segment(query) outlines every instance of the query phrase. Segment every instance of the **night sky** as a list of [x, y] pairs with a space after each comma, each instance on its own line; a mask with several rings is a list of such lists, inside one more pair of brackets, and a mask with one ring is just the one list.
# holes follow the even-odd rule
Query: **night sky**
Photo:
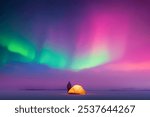
[[25, 89], [27, 88], [32, 89], [56, 89], [65, 88], [68, 81], [72, 82], [72, 84], [82, 84], [87, 89], [150, 89], [150, 0], [1, 0], [0, 3], [0, 90]]

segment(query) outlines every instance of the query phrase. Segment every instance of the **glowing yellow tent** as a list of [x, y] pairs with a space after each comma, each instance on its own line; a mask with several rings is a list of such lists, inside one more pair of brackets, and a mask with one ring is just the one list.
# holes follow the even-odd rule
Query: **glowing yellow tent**
[[85, 95], [86, 93], [86, 92], [81, 85], [74, 85], [68, 92], [68, 94], [72, 94]]

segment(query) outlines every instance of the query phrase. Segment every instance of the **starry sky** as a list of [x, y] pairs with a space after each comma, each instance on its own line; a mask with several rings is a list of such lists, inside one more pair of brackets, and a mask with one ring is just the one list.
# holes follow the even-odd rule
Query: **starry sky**
[[81, 84], [88, 89], [120, 89], [124, 88], [139, 89], [150, 89], [150, 10], [150, 0], [79, 0], [2, 0], [0, 3], [0, 89], [4, 90], [5, 89], [42, 88], [64, 88], [69, 80], [74, 84], [76, 83]]

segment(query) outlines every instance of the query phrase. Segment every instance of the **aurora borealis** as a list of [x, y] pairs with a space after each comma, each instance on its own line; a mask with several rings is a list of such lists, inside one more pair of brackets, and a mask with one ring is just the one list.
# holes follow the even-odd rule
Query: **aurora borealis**
[[[76, 12], [76, 9], [71, 12], [65, 11], [63, 12], [68, 12], [64, 16], [60, 16], [61, 20], [59, 21], [51, 21], [53, 15], [47, 16], [50, 11], [42, 17], [43, 13], [35, 15], [35, 13], [45, 10], [44, 5], [46, 4], [42, 4], [40, 9], [35, 8], [35, 12], [30, 13], [34, 15], [30, 17], [31, 26], [25, 27], [17, 25], [18, 22], [23, 23], [27, 23], [30, 21], [20, 21], [20, 18], [27, 17], [26, 14], [28, 15], [30, 11], [30, 8], [26, 8], [26, 5], [21, 5], [25, 8], [21, 11], [27, 14], [18, 13], [18, 11], [14, 11], [19, 15], [16, 17], [11, 17], [12, 19], [9, 23], [13, 23], [12, 25], [16, 23], [16, 25], [10, 30], [15, 29], [12, 33], [8, 32], [3, 36], [3, 30], [1, 36], [1, 47], [5, 49], [8, 53], [6, 54], [17, 54], [19, 58], [17, 60], [5, 58], [3, 59], [6, 63], [10, 61], [33, 62], [40, 64], [44, 64], [49, 66], [51, 68], [73, 70], [81, 70], [94, 67], [110, 62], [114, 59], [118, 58], [120, 52], [118, 52], [117, 48], [113, 47], [117, 45], [124, 46], [119, 44], [124, 43], [124, 39], [128, 34], [127, 29], [129, 25], [129, 20], [130, 16], [126, 15], [126, 13], [117, 11], [117, 9], [112, 8], [112, 12], [104, 11], [107, 13], [101, 13], [101, 9], [100, 11], [99, 8], [88, 8], [91, 7], [87, 4], [83, 5], [84, 6], [83, 11], [81, 8], [81, 13], [75, 15], [71, 17], [71, 23], [68, 19], [68, 16], [74, 12]], [[113, 48], [115, 53], [113, 56], [111, 55], [112, 51], [110, 50]], [[46, 22], [49, 26], [45, 26], [45, 22], [43, 20], [50, 20]], [[113, 38], [114, 41], [113, 46], [110, 43]], [[21, 34], [25, 29], [26, 35]], [[124, 47], [119, 47], [120, 51], [122, 51]], [[31, 31], [36, 32], [31, 34], [30, 33]], [[34, 41], [39, 44], [36, 45]], [[11, 29], [6, 29], [6, 31]], [[75, 42], [70, 42], [73, 40]], [[46, 19], [45, 17], [49, 17]], [[40, 29], [42, 25], [42, 29]], [[27, 28], [33, 28], [31, 29]]]
[[[8, 89], [5, 87], [26, 87], [55, 88], [55, 83], [57, 82], [58, 87], [63, 87], [67, 81], [80, 82], [86, 87], [95, 89], [104, 88], [108, 89], [111, 88], [150, 88], [150, 14], [149, 16], [150, 8], [150, 4], [149, 0], [113, 0], [109, 1], [105, 0], [7, 0], [5, 1], [0, 1], [0, 66], [0, 89]], [[25, 74], [20, 78], [22, 74]]]

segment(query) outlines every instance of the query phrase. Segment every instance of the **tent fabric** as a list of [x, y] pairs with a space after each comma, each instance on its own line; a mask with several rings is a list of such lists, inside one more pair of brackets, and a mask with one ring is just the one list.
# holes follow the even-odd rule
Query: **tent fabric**
[[68, 94], [72, 94], [85, 95], [86, 93], [86, 92], [82, 86], [80, 85], [74, 85], [68, 92]]

